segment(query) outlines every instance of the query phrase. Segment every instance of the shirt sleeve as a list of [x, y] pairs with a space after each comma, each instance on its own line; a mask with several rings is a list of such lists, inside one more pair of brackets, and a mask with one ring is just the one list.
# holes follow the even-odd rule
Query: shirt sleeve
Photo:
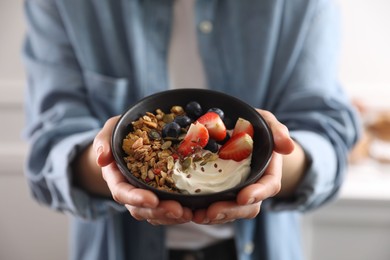
[[309, 161], [308, 168], [292, 200], [273, 199], [267, 204], [274, 210], [290, 209], [304, 211], [314, 209], [335, 198], [341, 186], [347, 166], [347, 156], [349, 150], [357, 140], [359, 134], [360, 124], [356, 113], [353, 109], [348, 97], [338, 83], [337, 76], [338, 70], [337, 66], [339, 37], [338, 10], [333, 1], [310, 1], [311, 4], [305, 18], [300, 26], [300, 30], [295, 39], [290, 39], [290, 46], [294, 46], [289, 59], [285, 60], [284, 75], [279, 82], [283, 87], [275, 88], [277, 92], [273, 93], [271, 104], [273, 110], [278, 119], [288, 127], [291, 135], [303, 148]]
[[91, 143], [94, 137], [103, 124], [90, 110], [83, 76], [73, 49], [61, 20], [61, 16], [55, 6], [54, 1], [39, 1], [31, 0], [25, 2], [25, 15], [27, 22], [27, 33], [23, 49], [23, 55], [27, 76], [27, 85], [25, 106], [26, 122], [25, 135], [29, 142], [30, 148], [26, 164], [26, 175], [33, 197], [40, 202], [60, 211], [66, 212], [84, 218], [96, 218], [104, 215], [111, 211], [123, 210], [123, 207], [111, 200], [91, 196], [73, 185], [72, 176], [77, 173], [72, 172], [71, 164], [78, 153]]

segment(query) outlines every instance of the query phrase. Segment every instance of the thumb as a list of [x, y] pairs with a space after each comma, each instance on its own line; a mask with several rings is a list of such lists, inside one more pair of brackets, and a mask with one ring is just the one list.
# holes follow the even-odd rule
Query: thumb
[[98, 166], [102, 167], [106, 166], [111, 163], [114, 159], [112, 155], [111, 148], [111, 140], [112, 132], [120, 116], [116, 116], [107, 120], [103, 127], [100, 131], [96, 136], [93, 143], [93, 149], [96, 155], [96, 162]]
[[269, 126], [272, 132], [274, 139], [274, 146], [275, 144], [274, 150], [279, 153], [282, 154], [289, 154], [294, 150], [295, 146], [295, 145], [291, 137], [290, 137], [288, 128], [285, 125], [278, 121], [276, 117], [270, 112], [265, 110], [257, 109], [257, 110], [265, 120]]

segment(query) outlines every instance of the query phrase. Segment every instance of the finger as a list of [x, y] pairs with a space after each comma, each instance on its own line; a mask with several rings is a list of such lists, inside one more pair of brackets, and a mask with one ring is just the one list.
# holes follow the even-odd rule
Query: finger
[[188, 222], [192, 219], [192, 214], [191, 210], [187, 208], [183, 208], [180, 204], [175, 201], [161, 201], [158, 207], [153, 209], [149, 208], [135, 207], [131, 205], [126, 205], [126, 207], [129, 211], [133, 217], [134, 217], [138, 220], [147, 220], [151, 223], [158, 224], [176, 224]]
[[183, 213], [181, 217], [177, 218], [169, 218], [168, 216], [168, 219], [148, 219], [147, 221], [153, 225], [174, 225], [186, 223], [191, 221], [193, 216], [192, 213], [192, 211], [188, 208], [183, 208]]
[[126, 205], [127, 209], [128, 209], [132, 216], [139, 220], [153, 220], [159, 223], [173, 223], [180, 220], [182, 216], [182, 215], [178, 217], [178, 216], [173, 215], [173, 213], [162, 207], [158, 207], [153, 209], [149, 208], [135, 207], [131, 205]]
[[[183, 208], [179, 202], [171, 200], [166, 200], [168, 201], [161, 201], [158, 206], [158, 208], [163, 209], [165, 213], [165, 216], [169, 218], [176, 219], [181, 218], [183, 215]], [[160, 217], [159, 215], [158, 218]]]
[[260, 202], [279, 193], [281, 188], [282, 166], [282, 155], [274, 152], [271, 160], [268, 167], [265, 172], [263, 176], [255, 183], [247, 186], [240, 191], [237, 196], [237, 203], [240, 205], [247, 205]]
[[259, 203], [248, 205], [239, 205], [233, 201], [221, 201], [223, 202], [218, 202], [211, 204], [207, 210], [205, 219], [209, 219], [208, 224], [220, 224], [234, 221], [238, 219], [248, 219], [256, 217], [260, 211], [260, 207], [261, 203]]
[[104, 180], [106, 181], [111, 193], [114, 200], [121, 204], [127, 204], [140, 207], [153, 208], [157, 207], [159, 201], [157, 197], [153, 192], [146, 190], [137, 188], [130, 184], [126, 179], [120, 172], [114, 162], [107, 166], [102, 168], [102, 172]]
[[289, 134], [289, 130], [288, 129], [284, 124], [280, 123], [274, 115], [270, 112], [265, 110], [257, 109], [257, 110], [265, 120], [271, 129], [273, 135], [275, 147], [275, 151], [282, 154], [287, 154], [291, 153], [294, 149], [294, 143]]
[[166, 220], [154, 219], [146, 219], [148, 220], [146, 221], [155, 226], [162, 225], [177, 225], [186, 223], [190, 221], [191, 220], [188, 220], [180, 218], [181, 219], [169, 220], [171, 219]]
[[152, 220], [159, 219], [169, 219], [168, 215], [167, 217], [166, 215], [165, 217], [166, 213], [165, 209], [159, 208], [154, 208], [156, 209], [137, 207], [132, 205], [128, 205], [127, 203], [126, 207], [129, 211], [132, 216], [138, 220], [147, 220], [154, 219]]
[[96, 161], [99, 166], [102, 167], [106, 166], [114, 160], [111, 151], [111, 140], [112, 132], [120, 116], [116, 116], [107, 120], [105, 124], [98, 134], [96, 136], [93, 143], [93, 147], [96, 154]]

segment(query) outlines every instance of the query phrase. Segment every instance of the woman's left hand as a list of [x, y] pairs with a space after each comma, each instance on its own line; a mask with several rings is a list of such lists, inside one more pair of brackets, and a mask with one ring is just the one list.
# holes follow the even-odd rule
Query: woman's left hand
[[268, 167], [262, 177], [255, 183], [247, 186], [239, 192], [235, 201], [227, 201], [215, 202], [206, 209], [201, 209], [194, 212], [193, 221], [200, 224], [220, 224], [230, 222], [239, 219], [248, 219], [256, 217], [259, 214], [262, 201], [266, 199], [274, 196], [280, 192], [281, 188], [283, 158], [283, 154], [289, 154], [293, 152], [294, 148], [294, 142], [290, 137], [287, 127], [279, 122], [273, 114], [264, 110], [256, 109], [263, 117], [266, 120], [272, 131], [274, 139], [274, 151]]

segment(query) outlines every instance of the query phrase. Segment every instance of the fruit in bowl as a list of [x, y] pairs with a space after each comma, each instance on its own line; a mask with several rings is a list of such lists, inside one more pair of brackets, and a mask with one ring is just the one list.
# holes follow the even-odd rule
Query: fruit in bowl
[[145, 98], [125, 112], [117, 123], [113, 133], [112, 146], [114, 157], [120, 170], [133, 185], [151, 190], [157, 194], [161, 199], [173, 199], [188, 207], [194, 208], [207, 207], [210, 203], [220, 200], [230, 200], [234, 199], [239, 190], [245, 186], [256, 181], [263, 173], [271, 157], [273, 145], [272, 135], [266, 123], [256, 110], [245, 103], [233, 97], [216, 91], [193, 89], [181, 89], [161, 92]]

